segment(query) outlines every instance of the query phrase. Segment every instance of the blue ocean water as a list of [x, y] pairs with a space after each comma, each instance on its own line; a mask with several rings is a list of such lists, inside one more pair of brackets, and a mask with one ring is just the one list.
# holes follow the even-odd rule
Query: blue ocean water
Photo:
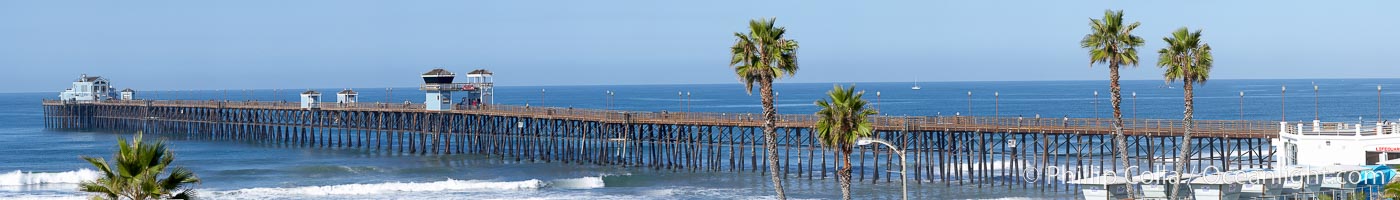
[[[190, 168], [205, 180], [198, 186], [200, 195], [216, 199], [373, 199], [396, 198], [479, 199], [735, 199], [772, 198], [766, 174], [757, 172], [684, 172], [557, 163], [516, 162], [475, 155], [407, 155], [350, 149], [292, 147], [238, 142], [169, 139], [177, 157], [176, 164]], [[42, 129], [40, 99], [57, 97], [55, 93], [0, 93], [0, 178], [0, 198], [84, 198], [75, 189], [76, 182], [93, 178], [91, 167], [78, 158], [82, 155], [110, 157], [117, 138], [131, 136], [121, 133], [55, 131]], [[887, 115], [976, 115], [981, 116], [1110, 117], [1107, 81], [1030, 81], [1026, 82], [943, 82], [921, 83], [922, 90], [911, 90], [912, 83], [855, 83]], [[1196, 119], [1281, 120], [1286, 108], [1288, 121], [1312, 120], [1316, 110], [1323, 121], [1375, 121], [1379, 104], [1381, 117], [1395, 120], [1399, 115], [1400, 92], [1380, 91], [1378, 103], [1376, 85], [1400, 86], [1400, 79], [1328, 79], [1324, 80], [1216, 80], [1196, 89]], [[497, 87], [497, 102], [505, 104], [646, 111], [672, 111], [760, 113], [759, 96], [746, 94], [738, 84], [714, 84], [710, 85], [665, 85]], [[1179, 119], [1182, 111], [1180, 83], [1168, 84], [1161, 81], [1124, 81], [1124, 117], [1129, 118]], [[940, 184], [915, 184], [910, 187], [912, 196], [921, 199], [1071, 198], [1073, 193], [967, 186], [944, 187]], [[295, 101], [300, 90], [261, 90], [140, 91], [139, 98], [168, 99], [219, 99], [273, 101]], [[812, 103], [834, 85], [829, 83], [781, 83], [777, 85], [779, 113], [808, 114], [816, 110]], [[835, 179], [815, 180], [788, 178], [788, 193], [795, 198], [827, 199], [840, 197]], [[422, 102], [423, 93], [413, 88], [351, 88], [360, 92], [361, 101]], [[855, 196], [862, 199], [898, 199], [899, 182], [883, 183], [861, 183], [853, 185]], [[56, 92], [67, 83], [54, 82]], [[319, 89], [329, 94], [341, 88]], [[1280, 94], [1282, 85], [1290, 87], [1286, 94]], [[1314, 94], [1313, 82], [1321, 89]]]

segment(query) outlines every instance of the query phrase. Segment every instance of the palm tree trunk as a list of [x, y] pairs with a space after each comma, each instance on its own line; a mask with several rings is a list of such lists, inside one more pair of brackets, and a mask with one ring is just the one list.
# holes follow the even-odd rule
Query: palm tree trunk
[[[1110, 86], [1111, 99], [1114, 121], [1114, 131], [1115, 137], [1114, 141], [1119, 159], [1120, 166], [1128, 166], [1128, 158], [1126, 152], [1127, 151], [1124, 130], [1124, 122], [1121, 110], [1121, 88], [1119, 82], [1119, 66], [1117, 61], [1110, 63], [1109, 67], [1110, 71]], [[1128, 178], [1129, 182], [1132, 182], [1131, 176], [1131, 172], [1126, 171], [1128, 167], [1122, 167], [1124, 176]], [[1133, 187], [1127, 187], [1127, 193], [1131, 196], [1137, 196]]]
[[852, 166], [850, 160], [851, 155], [849, 154], [853, 151], [848, 149], [844, 150], [843, 149], [841, 154], [844, 164], [838, 173], [838, 180], [840, 183], [842, 194], [842, 200], [848, 200], [852, 199], [850, 190], [851, 186], [852, 170]]
[[[1193, 95], [1193, 79], [1189, 76], [1192, 76], [1187, 71], [1187, 77], [1183, 79], [1185, 95], [1184, 99], [1185, 101], [1184, 108], [1185, 106], [1184, 123], [1184, 132], [1182, 146], [1180, 147], [1181, 151], [1178, 157], [1178, 162], [1175, 167], [1176, 172], [1180, 174], [1184, 172], [1188, 166], [1191, 155], [1190, 156], [1192, 146], [1191, 139], [1191, 130], [1193, 126]], [[1177, 188], [1181, 186], [1179, 176], [1176, 180], [1177, 184], [1173, 188]], [[1172, 199], [1176, 199], [1176, 193], [1173, 192]]]
[[772, 86], [773, 78], [764, 78], [760, 83], [760, 90], [763, 107], [764, 122], [763, 127], [764, 131], [763, 135], [764, 141], [764, 147], [767, 151], [766, 155], [768, 162], [768, 166], [773, 185], [777, 195], [777, 199], [781, 200], [786, 199], [778, 164], [776, 133], [776, 123], [777, 117]]

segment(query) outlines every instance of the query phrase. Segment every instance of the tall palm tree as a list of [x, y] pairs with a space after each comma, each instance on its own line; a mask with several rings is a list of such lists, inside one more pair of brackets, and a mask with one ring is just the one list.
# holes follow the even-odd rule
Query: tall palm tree
[[1400, 198], [1400, 180], [1392, 180], [1391, 182], [1384, 185], [1381, 189], [1381, 193], [1382, 197], [1391, 199], [1395, 199]]
[[794, 76], [798, 68], [796, 59], [798, 45], [796, 41], [785, 38], [785, 28], [774, 26], [774, 18], [749, 21], [749, 33], [735, 32], [736, 42], [731, 48], [732, 59], [730, 65], [735, 71], [740, 81], [745, 84], [745, 91], [751, 94], [754, 84], [759, 85], [763, 112], [764, 122], [763, 127], [764, 131], [763, 135], [770, 175], [776, 192], [778, 199], [786, 199], [778, 166], [776, 131], [777, 112], [774, 104], [773, 81], [788, 76]]
[[[1127, 66], [1136, 67], [1139, 62], [1136, 47], [1142, 46], [1145, 40], [1132, 34], [1133, 30], [1141, 24], [1137, 21], [1124, 26], [1123, 11], [1106, 10], [1102, 19], [1091, 19], [1091, 33], [1085, 35], [1081, 42], [1081, 47], [1089, 49], [1090, 59], [1090, 67], [1097, 63], [1107, 63], [1110, 75], [1110, 85], [1111, 103], [1113, 111], [1115, 144], [1120, 163], [1124, 165], [1128, 163], [1126, 144], [1123, 128], [1124, 124], [1121, 109], [1121, 96], [1119, 80], [1119, 66]], [[1128, 187], [1128, 194], [1134, 194], [1133, 187]]]
[[[84, 156], [82, 158], [100, 170], [103, 176], [96, 180], [80, 182], [79, 191], [97, 193], [94, 199], [131, 199], [135, 200], [150, 199], [189, 199], [193, 197], [192, 189], [185, 185], [200, 182], [193, 172], [181, 167], [176, 167], [168, 173], [164, 173], [174, 159], [173, 152], [167, 150], [163, 142], [143, 143], [141, 134], [138, 133], [129, 144], [126, 139], [119, 139], [119, 148], [114, 157], [116, 161], [114, 170], [104, 158]], [[159, 178], [163, 172], [165, 178]]]
[[[1185, 26], [1173, 32], [1171, 36], [1162, 39], [1169, 45], [1159, 50], [1159, 60], [1157, 66], [1166, 69], [1164, 75], [1167, 82], [1182, 81], [1184, 92], [1184, 134], [1178, 161], [1175, 167], [1175, 172], [1183, 172], [1186, 168], [1190, 157], [1191, 147], [1191, 131], [1193, 127], [1193, 95], [1193, 86], [1197, 84], [1205, 84], [1209, 77], [1209, 73], [1213, 65], [1213, 58], [1209, 44], [1201, 41], [1201, 29], [1191, 32]], [[1176, 193], [1172, 193], [1172, 199], [1175, 199]], [[1179, 187], [1177, 183], [1173, 188]], [[1177, 177], [1178, 183], [1180, 177]]]
[[870, 136], [873, 130], [872, 124], [867, 117], [878, 113], [866, 106], [870, 103], [862, 98], [864, 92], [855, 92], [855, 86], [845, 89], [837, 84], [828, 94], [830, 101], [824, 99], [814, 102], [821, 109], [815, 113], [819, 118], [815, 125], [815, 129], [819, 140], [823, 146], [837, 151], [838, 159], [844, 163], [837, 176], [841, 186], [843, 198], [847, 200], [851, 199], [850, 186], [852, 167], [850, 160], [853, 146], [858, 138]]

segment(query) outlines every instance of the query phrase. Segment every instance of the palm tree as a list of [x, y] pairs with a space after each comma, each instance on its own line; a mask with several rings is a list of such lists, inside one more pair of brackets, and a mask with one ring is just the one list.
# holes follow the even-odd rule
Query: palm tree
[[[139, 132], [130, 143], [124, 139], [119, 139], [119, 148], [114, 157], [116, 161], [114, 170], [104, 158], [84, 156], [82, 158], [100, 170], [103, 176], [96, 180], [81, 182], [79, 186], [80, 191], [98, 193], [93, 199], [131, 199], [135, 200], [150, 199], [189, 199], [193, 197], [192, 189], [185, 185], [200, 182], [193, 172], [181, 167], [176, 167], [168, 173], [164, 173], [166, 169], [174, 159], [173, 152], [167, 150], [163, 142], [143, 143], [141, 134]], [[165, 178], [158, 178], [163, 172]]]
[[868, 101], [862, 99], [864, 92], [854, 92], [856, 87], [852, 86], [848, 89], [844, 89], [837, 84], [828, 94], [830, 100], [821, 100], [814, 102], [821, 109], [815, 113], [819, 118], [815, 125], [815, 129], [819, 140], [823, 146], [837, 151], [838, 159], [844, 163], [837, 176], [841, 186], [843, 198], [847, 200], [851, 199], [850, 191], [851, 171], [850, 155], [852, 152], [853, 146], [858, 138], [870, 136], [873, 130], [872, 124], [866, 117], [877, 114], [877, 112], [868, 108]]
[[[1102, 19], [1091, 19], [1091, 33], [1085, 35], [1081, 42], [1081, 47], [1089, 49], [1090, 59], [1090, 67], [1097, 63], [1107, 63], [1109, 67], [1111, 103], [1113, 111], [1115, 144], [1120, 163], [1124, 165], [1128, 163], [1126, 144], [1123, 128], [1124, 124], [1120, 105], [1121, 101], [1121, 96], [1119, 80], [1119, 68], [1124, 65], [1135, 67], [1139, 64], [1136, 47], [1144, 45], [1144, 39], [1131, 34], [1133, 30], [1141, 24], [1137, 21], [1125, 26], [1123, 22], [1123, 10], [1116, 11], [1106, 10]], [[1128, 187], [1128, 194], [1134, 194], [1133, 187]]]
[[1384, 185], [1381, 192], [1384, 198], [1393, 199], [1400, 198], [1400, 180], [1392, 180], [1391, 182]]
[[785, 38], [785, 27], [774, 27], [774, 18], [749, 21], [749, 33], [735, 32], [736, 42], [731, 48], [732, 57], [730, 65], [735, 71], [740, 81], [745, 84], [745, 91], [751, 94], [755, 83], [759, 86], [763, 109], [764, 125], [764, 145], [770, 174], [778, 199], [786, 199], [778, 166], [776, 131], [777, 112], [774, 106], [774, 96], [772, 86], [774, 80], [787, 76], [794, 76], [798, 68], [796, 60], [796, 51], [799, 45], [796, 41]]
[[[1210, 45], [1201, 41], [1201, 31], [1190, 32], [1185, 26], [1173, 32], [1171, 36], [1162, 39], [1169, 45], [1159, 50], [1158, 67], [1166, 68], [1164, 76], [1169, 83], [1179, 80], [1183, 82], [1185, 104], [1183, 141], [1180, 147], [1181, 151], [1175, 168], [1175, 172], [1183, 172], [1187, 166], [1191, 147], [1191, 130], [1193, 126], [1193, 85], [1198, 84], [1206, 84], [1213, 62]], [[1173, 193], [1173, 199], [1175, 199], [1175, 193]]]

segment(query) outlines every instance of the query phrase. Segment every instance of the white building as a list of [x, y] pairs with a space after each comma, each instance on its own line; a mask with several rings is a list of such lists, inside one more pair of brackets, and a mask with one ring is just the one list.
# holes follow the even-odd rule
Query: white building
[[127, 88], [120, 91], [120, 99], [123, 100], [127, 101], [134, 100], [135, 91], [129, 88]]
[[313, 90], [309, 90], [300, 94], [300, 104], [302, 109], [319, 109], [321, 98], [321, 94], [318, 92]]
[[337, 103], [342, 104], [352, 104], [357, 102], [358, 93], [352, 90], [348, 89], [345, 89], [337, 93]]
[[107, 100], [111, 100], [117, 96], [114, 89], [110, 86], [110, 82], [106, 79], [99, 76], [88, 76], [82, 73], [81, 77], [73, 82], [71, 87], [60, 93], [59, 99], [63, 101], [88, 102]]
[[1272, 141], [1272, 148], [1277, 150], [1275, 168], [1283, 168], [1289, 166], [1325, 166], [1346, 165], [1350, 166], [1373, 165], [1386, 160], [1400, 159], [1400, 129], [1395, 122], [1374, 122], [1374, 124], [1357, 123], [1353, 124], [1341, 123], [1326, 123], [1315, 121], [1311, 123], [1294, 123], [1280, 122], [1280, 135]]

